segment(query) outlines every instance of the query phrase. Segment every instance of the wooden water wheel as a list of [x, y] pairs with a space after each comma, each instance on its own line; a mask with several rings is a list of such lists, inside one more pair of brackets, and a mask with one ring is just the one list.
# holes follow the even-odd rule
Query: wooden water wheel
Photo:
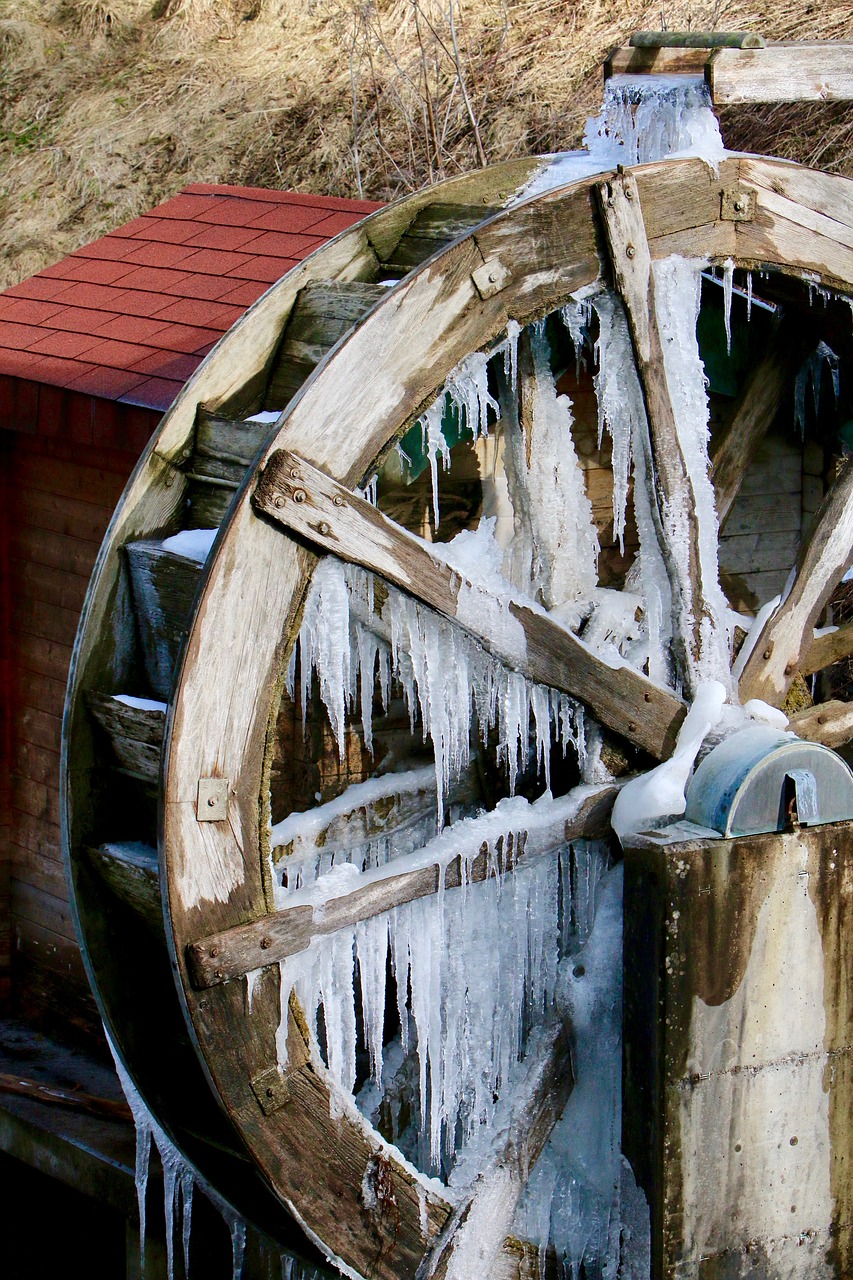
[[[715, 170], [701, 160], [676, 160], [593, 177], [510, 204], [539, 163], [510, 164], [441, 187], [379, 212], [319, 251], [270, 290], [218, 344], [170, 410], [139, 465], [110, 526], [84, 610], [70, 682], [64, 737], [65, 843], [87, 965], [109, 1032], [147, 1104], [196, 1167], [235, 1207], [287, 1246], [301, 1247], [294, 1219], [349, 1275], [408, 1277], [444, 1274], [467, 1224], [478, 1220], [485, 1175], [461, 1201], [426, 1179], [355, 1109], [350, 1094], [325, 1064], [310, 1024], [312, 1011], [284, 995], [280, 962], [413, 899], [506, 872], [520, 859], [605, 834], [616, 786], [588, 791], [556, 829], [530, 831], [521, 822], [484, 843], [464, 871], [458, 859], [442, 869], [411, 854], [360, 881], [353, 876], [323, 902], [276, 900], [270, 871], [271, 792], [286, 805], [271, 815], [321, 805], [377, 771], [392, 783], [381, 799], [321, 821], [322, 841], [345, 846], [347, 823], [364, 832], [401, 826], [434, 805], [418, 734], [387, 718], [389, 755], [379, 770], [352, 724], [342, 765], [320, 706], [300, 708], [282, 691], [318, 556], [336, 555], [465, 631], [498, 664], [569, 697], [600, 727], [620, 768], [647, 767], [671, 754], [686, 704], [675, 690], [626, 663], [606, 660], [541, 605], [521, 598], [514, 605], [472, 587], [429, 544], [408, 532], [447, 536], [429, 515], [430, 496], [389, 480], [393, 447], [435, 402], [452, 371], [474, 352], [491, 352], [515, 322], [527, 333], [579, 293], [606, 284], [621, 295], [649, 425], [648, 495], [675, 597], [686, 604], [673, 636], [674, 673], [689, 691], [711, 588], [694, 521], [686, 558], [667, 557], [666, 503], [691, 498], [694, 479], [679, 442], [655, 315], [651, 263], [676, 254], [767, 276], [758, 288], [773, 319], [737, 378], [711, 445], [721, 523], [720, 561], [738, 606], [763, 604], [796, 568], [783, 603], [766, 622], [740, 677], [741, 696], [781, 706], [798, 672], [814, 673], [853, 647], [846, 629], [812, 642], [813, 630], [853, 556], [853, 467], [829, 465], [832, 441], [824, 422], [809, 423], [805, 449], [785, 439], [801, 473], [832, 484], [813, 515], [800, 497], [795, 528], [774, 529], [760, 476], [781, 475], [768, 433], [789, 402], [791, 375], [814, 346], [824, 323], [841, 328], [834, 296], [853, 291], [853, 186], [845, 180], [750, 156], [729, 156]], [[504, 1177], [503, 1203], [514, 1203], [571, 1087], [566, 1040], [559, 1026], [547, 1026], [494, 1164], [480, 1171]], [[450, 533], [475, 523], [483, 503], [483, 461], [463, 438], [459, 454], [469, 459], [458, 486], [447, 488]], [[487, 741], [462, 814], [493, 808], [508, 783]], [[797, 723], [807, 736], [846, 740], [850, 723], [845, 706], [807, 709]], [[489, 1275], [530, 1274], [537, 1250], [508, 1236]], [[162, 545], [178, 531], [220, 526], [206, 562]], [[538, 448], [524, 380], [534, 375], [522, 332], [516, 405], [529, 450]], [[622, 557], [601, 515], [602, 564], [608, 585], [622, 588], [632, 548]], [[394, 765], [420, 766], [419, 784], [396, 792], [388, 763], [403, 741], [412, 753]], [[832, 295], [813, 326], [815, 341], [804, 341], [810, 288]], [[611, 502], [613, 480], [586, 475], [594, 514]], [[571, 354], [554, 370], [578, 396], [582, 382]], [[300, 710], [316, 730], [316, 750], [301, 746]], [[379, 475], [377, 509], [357, 489]], [[569, 769], [557, 788], [571, 799], [578, 772]], [[286, 852], [273, 850], [272, 875], [286, 871]], [[258, 411], [280, 411], [274, 422], [251, 421]], [[820, 462], [803, 472], [802, 458], [820, 451]]]

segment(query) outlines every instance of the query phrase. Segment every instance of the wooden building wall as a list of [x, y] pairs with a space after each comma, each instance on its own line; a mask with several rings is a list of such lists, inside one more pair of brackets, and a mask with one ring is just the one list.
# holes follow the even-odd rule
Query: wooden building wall
[[81, 607], [103, 534], [140, 450], [159, 415], [44, 387], [36, 389], [32, 414], [19, 418], [17, 430], [0, 430], [3, 484], [0, 566], [3, 571], [4, 756], [0, 800], [5, 821], [0, 868], [0, 925], [6, 936], [7, 1009], [54, 1034], [90, 1041], [99, 1037], [99, 1023], [74, 934], [62, 862], [59, 811], [60, 734], [67, 675]]

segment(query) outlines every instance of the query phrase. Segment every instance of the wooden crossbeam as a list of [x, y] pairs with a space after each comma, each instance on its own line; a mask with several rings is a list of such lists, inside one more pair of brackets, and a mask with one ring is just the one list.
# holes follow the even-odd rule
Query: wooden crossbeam
[[742, 703], [756, 697], [780, 707], [800, 666], [801, 655], [811, 647], [813, 630], [822, 610], [853, 561], [853, 455], [845, 461], [838, 478], [820, 508], [810, 534], [801, 544], [793, 582], [778, 609], [766, 622], [744, 667], [739, 683], [739, 692]]
[[[690, 516], [697, 509], [692, 480], [679, 438], [674, 410], [665, 373], [663, 346], [656, 318], [655, 295], [650, 249], [636, 181], [630, 173], [621, 173], [595, 187], [615, 281], [625, 306], [648, 422], [648, 470], [652, 512], [661, 551], [672, 590], [674, 647], [682, 681], [689, 692], [695, 691], [695, 673], [700, 656], [703, 622], [714, 615], [707, 605], [697, 521]], [[670, 516], [680, 514], [688, 531], [688, 547], [680, 548], [672, 534]]]
[[805, 677], [853, 655], [853, 621], [834, 630], [812, 639], [800, 660], [798, 672]]
[[584, 796], [576, 810], [546, 826], [526, 830], [523, 826], [483, 841], [479, 852], [466, 870], [459, 856], [446, 863], [434, 861], [423, 866], [419, 852], [399, 858], [379, 869], [363, 873], [358, 886], [314, 904], [304, 899], [309, 895], [303, 890], [294, 895], [294, 905], [200, 940], [187, 948], [188, 965], [194, 984], [201, 989], [236, 979], [255, 969], [280, 961], [307, 948], [314, 939], [436, 892], [441, 888], [452, 889], [513, 870], [518, 861], [545, 855], [576, 839], [602, 838], [609, 830], [609, 815], [620, 786], [608, 783]]
[[571, 1094], [573, 1086], [569, 1042], [561, 1023], [555, 1022], [541, 1029], [527, 1050], [523, 1078], [512, 1081], [511, 1101], [490, 1132], [490, 1147], [476, 1177], [416, 1272], [415, 1280], [442, 1280], [494, 1275], [495, 1262], [510, 1231], [523, 1190], [540, 1155]]
[[791, 728], [801, 737], [807, 740], [817, 742], [832, 748], [837, 748], [847, 743], [853, 736], [853, 705], [837, 699], [805, 709], [793, 715], [790, 720]]
[[686, 707], [677, 696], [626, 665], [610, 666], [576, 636], [540, 610], [525, 603], [501, 601], [487, 589], [470, 582], [439, 558], [434, 549], [384, 516], [370, 504], [294, 454], [284, 449], [275, 453], [262, 474], [252, 499], [255, 507], [282, 528], [343, 559], [373, 572], [462, 627], [499, 660], [536, 682], [568, 693], [584, 702], [603, 723], [660, 759], [670, 756]]
[[824, 44], [777, 45], [759, 49], [720, 48], [710, 56], [705, 73], [714, 106], [760, 103], [805, 101], [820, 102], [853, 100], [853, 45], [828, 42]]

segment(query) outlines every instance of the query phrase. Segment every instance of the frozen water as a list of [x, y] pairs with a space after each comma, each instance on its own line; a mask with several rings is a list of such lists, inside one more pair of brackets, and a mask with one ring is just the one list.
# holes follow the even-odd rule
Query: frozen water
[[612, 76], [605, 85], [604, 104], [600, 115], [588, 121], [584, 141], [591, 157], [602, 161], [602, 167], [612, 168], [619, 164], [629, 166], [673, 156], [697, 156], [717, 165], [726, 153], [717, 120], [711, 108], [710, 94], [703, 78], [683, 76]]
[[218, 528], [211, 529], [197, 529], [183, 530], [176, 534], [166, 538], [161, 544], [163, 550], [194, 560], [202, 564], [206, 561], [218, 532]]
[[815, 419], [819, 415], [822, 376], [824, 365], [828, 366], [832, 379], [834, 396], [837, 403], [840, 392], [840, 369], [839, 358], [825, 341], [821, 340], [814, 351], [804, 362], [797, 374], [795, 385], [795, 423], [804, 437], [806, 428], [806, 396], [811, 385]]

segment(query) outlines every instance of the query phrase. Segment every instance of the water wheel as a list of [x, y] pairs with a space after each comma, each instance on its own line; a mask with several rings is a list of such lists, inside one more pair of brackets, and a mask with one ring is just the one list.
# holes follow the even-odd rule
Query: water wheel
[[[616, 773], [669, 758], [721, 614], [700, 518], [709, 471], [686, 451], [664, 366], [676, 337], [657, 321], [652, 265], [674, 256], [705, 260], [716, 296], [751, 272], [767, 318], [718, 405], [712, 447], [722, 578], [734, 606], [756, 612], [792, 575], [782, 604], [755, 628], [738, 668], [741, 696], [781, 707], [798, 672], [811, 674], [853, 650], [846, 629], [814, 642], [813, 631], [853, 555], [853, 469], [845, 462], [834, 476], [828, 411], [810, 415], [805, 444], [770, 431], [793, 403], [791, 377], [820, 338], [847, 357], [838, 295], [853, 290], [853, 187], [845, 180], [754, 157], [729, 156], [715, 170], [701, 160], [669, 161], [591, 178], [512, 203], [539, 163], [510, 164], [452, 182], [381, 211], [331, 243], [274, 286], [219, 343], [167, 413], [125, 492], [103, 546], [78, 633], [64, 730], [65, 840], [81, 939], [106, 1026], [141, 1095], [183, 1152], [237, 1209], [291, 1248], [312, 1240], [350, 1274], [392, 1278], [440, 1275], [478, 1257], [491, 1276], [532, 1274], [539, 1251], [509, 1234], [512, 1207], [572, 1088], [566, 1036], [558, 1019], [525, 1029], [528, 1052], [501, 1114], [504, 1133], [465, 1194], [448, 1192], [353, 1104], [354, 1077], [332, 1060], [340, 1029], [299, 999], [293, 959], [332, 952], [336, 935], [370, 946], [369, 924], [414, 902], [464, 894], [580, 841], [606, 838], [616, 783], [583, 788], [576, 753], [552, 765], [553, 809], [531, 812], [544, 783], [522, 713], [512, 746], [482, 708], [481, 743], [436, 779], [421, 706], [400, 713], [399, 684], [412, 666], [405, 636], [387, 634], [405, 607], [465, 641], [464, 655], [545, 692], [539, 749], [578, 715]], [[594, 645], [585, 603], [554, 588], [579, 521], [598, 523], [598, 584], [623, 593], [638, 539], [613, 529], [614, 466], [594, 436], [580, 448], [582, 394], [593, 404], [577, 296], [607, 296], [632, 358], [610, 385], [627, 400], [633, 378], [649, 428], [634, 464], [635, 507], [642, 504], [671, 590], [663, 663], [627, 661]], [[288, 674], [318, 565], [348, 562], [350, 602], [366, 632], [397, 654], [389, 699], [382, 708], [370, 653], [365, 712], [343, 708], [338, 733], [302, 641], [302, 693]], [[471, 582], [438, 543], [475, 527], [484, 511], [532, 529], [540, 560], [514, 603], [492, 583]], [[554, 381], [576, 398], [574, 454], [595, 457], [580, 488], [555, 473], [536, 395]], [[442, 388], [481, 352], [482, 423], [475, 429], [450, 411]], [[850, 713], [836, 701], [801, 713], [800, 730], [836, 745], [850, 735]], [[796, 519], [787, 528], [767, 495], [786, 468], [798, 477]], [[397, 968], [397, 1006], [379, 1025], [380, 1042], [401, 1033], [413, 995]], [[364, 872], [346, 850], [386, 836], [392, 861]], [[427, 475], [455, 430], [458, 442], [435, 509]], [[555, 522], [532, 485], [537, 464], [568, 504]], [[298, 821], [271, 847], [270, 822], [317, 807], [311, 837]], [[318, 876], [347, 864], [318, 895], [297, 855], [308, 846]], [[430, 823], [444, 827], [443, 855], [417, 852]], [[366, 1029], [353, 1023], [347, 1055], [369, 1058]], [[592, 309], [587, 329], [602, 345], [606, 308]], [[682, 503], [688, 536], [677, 546], [670, 514]], [[475, 858], [453, 857], [453, 839], [468, 844], [480, 832]], [[419, 464], [394, 445], [422, 439]], [[649, 600], [631, 595], [630, 616], [649, 615]], [[527, 446], [523, 462], [511, 457], [510, 430]], [[829, 299], [811, 311], [809, 292], [819, 285]], [[443, 821], [436, 823], [436, 793], [446, 784]], [[364, 491], [377, 476], [378, 506]]]

